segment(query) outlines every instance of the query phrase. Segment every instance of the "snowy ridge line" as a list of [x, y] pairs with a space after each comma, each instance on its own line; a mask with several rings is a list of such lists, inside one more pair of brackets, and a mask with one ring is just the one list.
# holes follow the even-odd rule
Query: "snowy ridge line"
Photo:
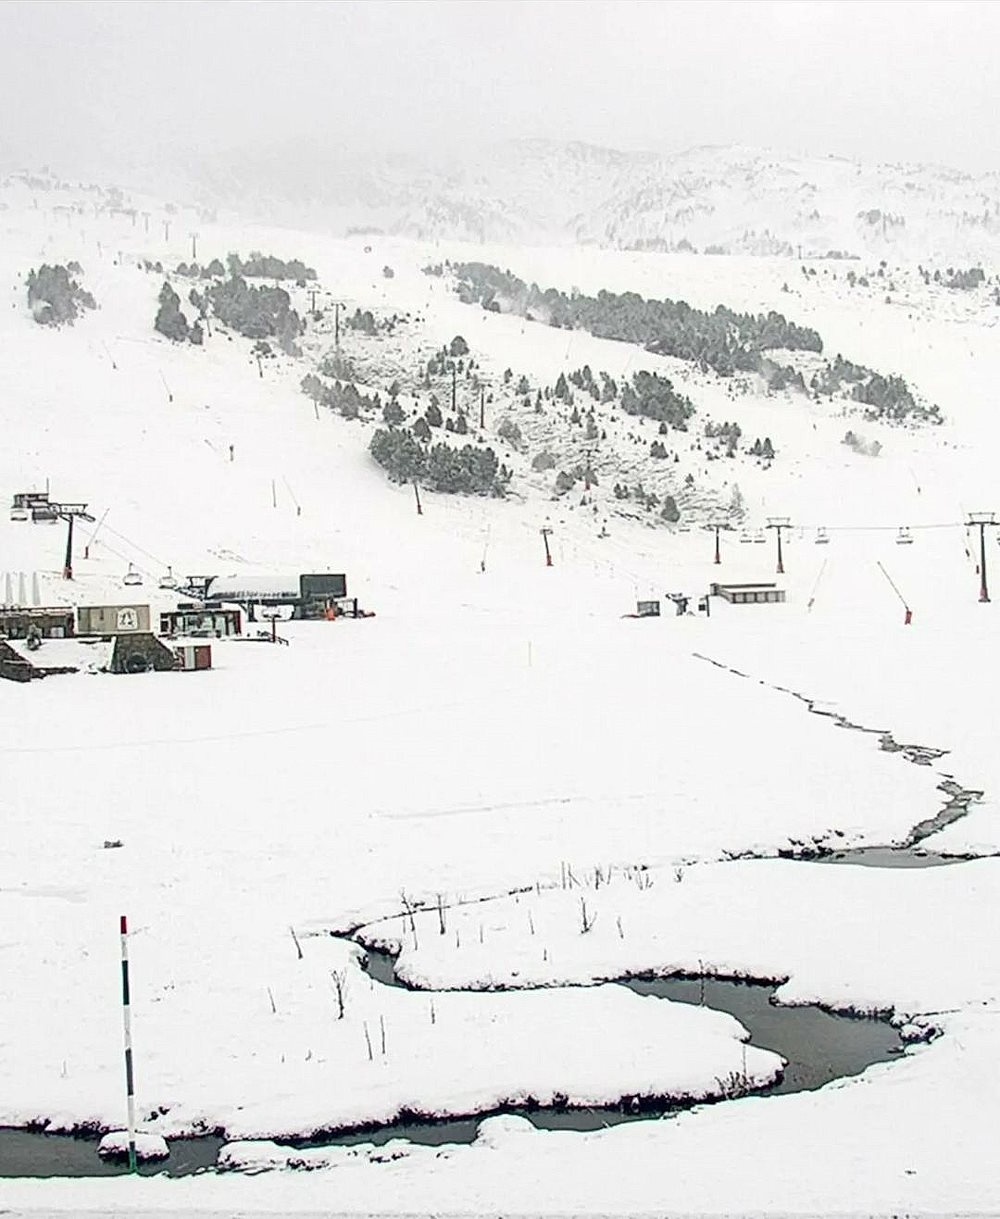
[[[805, 704], [809, 713], [833, 720], [836, 726], [878, 737], [880, 751], [892, 753], [901, 753], [906, 760], [916, 765], [930, 766], [932, 762], [947, 755], [949, 751], [926, 746], [899, 744], [889, 731], [854, 723], [841, 713], [820, 707], [820, 702], [787, 687], [771, 683], [736, 669], [701, 653], [693, 652], [692, 656], [743, 679], [756, 682], [766, 688], [787, 694]], [[937, 785], [949, 798], [939, 813], [916, 824], [901, 843], [883, 844], [887, 849], [909, 849], [967, 814], [971, 803], [984, 798], [985, 790], [966, 788], [958, 784], [950, 774], [941, 772], [942, 782]], [[808, 858], [830, 852], [819, 840], [815, 840], [818, 849], [809, 855], [808, 848], [784, 857], [797, 858]], [[956, 861], [996, 857], [999, 853], [988, 853], [984, 855], [967, 854], [955, 855]]]

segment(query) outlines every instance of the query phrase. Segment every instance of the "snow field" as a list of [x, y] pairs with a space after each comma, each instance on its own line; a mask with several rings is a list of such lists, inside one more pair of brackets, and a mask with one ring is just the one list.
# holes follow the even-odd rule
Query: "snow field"
[[[460, 1115], [533, 1098], [544, 1104], [560, 1093], [572, 1104], [612, 1104], [621, 1094], [712, 1096], [726, 1077], [743, 1069], [756, 1083], [766, 1083], [782, 1065], [777, 1055], [741, 1045], [746, 1032], [728, 1015], [640, 997], [620, 987], [535, 991], [501, 996], [419, 995], [375, 983], [357, 968], [357, 951], [327, 936], [301, 939], [301, 961], [289, 932], [243, 915], [239, 927], [225, 917], [215, 920], [212, 931], [232, 958], [226, 982], [209, 990], [210, 1008], [197, 1001], [207, 984], [196, 963], [175, 957], [183, 931], [179, 925], [172, 940], [157, 943], [149, 926], [138, 926], [133, 943], [135, 1057], [142, 1133], [167, 1136], [223, 1127], [232, 1137], [309, 1134], [316, 1130], [390, 1121], [402, 1111]], [[18, 1051], [35, 1063], [31, 1075], [6, 1087], [0, 1125], [53, 1118], [53, 1130], [88, 1121], [113, 1124], [122, 1106], [116, 1011], [107, 1003], [107, 1018], [88, 1020], [69, 1043], [66, 1002], [58, 1012], [44, 1013], [18, 1037]], [[113, 975], [113, 953], [97, 947], [84, 958], [60, 952], [58, 965], [78, 1021], [87, 1007], [83, 995], [99, 994]], [[99, 946], [101, 919], [87, 907], [76, 916]], [[59, 922], [40, 913], [44, 933], [56, 937]], [[251, 954], [239, 931], [256, 935]], [[339, 1019], [338, 981], [344, 997], [344, 1017]], [[594, 1037], [601, 1040], [602, 1054], [594, 1055]]]
[[[315, 413], [296, 386], [305, 368], [281, 360], [260, 378], [243, 340], [177, 350], [150, 332], [159, 279], [110, 262], [110, 252], [163, 254], [111, 226], [96, 257], [93, 225], [78, 247], [5, 213], [10, 309], [0, 310], [8, 410], [0, 482], [9, 492], [51, 478], [54, 495], [87, 499], [112, 527], [77, 564], [80, 589], [95, 600], [118, 599], [127, 561], [147, 572], [144, 601], [160, 571], [342, 570], [375, 620], [283, 626], [292, 646], [216, 644], [213, 673], [59, 678], [0, 691], [5, 736], [0, 746], [0, 1103], [5, 1119], [121, 1124], [124, 1108], [117, 956], [117, 916], [129, 914], [139, 1103], [161, 1133], [205, 1123], [250, 1136], [367, 1118], [426, 1103], [452, 1112], [531, 1088], [605, 1097], [653, 1076], [710, 1086], [743, 1052], [734, 1022], [604, 987], [433, 997], [375, 987], [324, 928], [400, 908], [399, 892], [433, 903], [558, 882], [563, 862], [582, 880], [613, 864], [614, 884], [586, 892], [598, 921], [582, 935], [578, 889], [448, 910], [449, 935], [403, 944], [402, 971], [430, 981], [591, 981], [631, 970], [678, 968], [787, 976], [781, 999], [894, 1010], [934, 1021], [945, 1035], [894, 1064], [812, 1095], [753, 1100], [594, 1135], [537, 1134], [491, 1123], [473, 1148], [316, 1154], [332, 1172], [176, 1181], [0, 1182], [2, 1205], [42, 1210], [330, 1207], [389, 1210], [700, 1210], [997, 1209], [994, 1161], [997, 964], [992, 947], [994, 861], [907, 873], [719, 858], [843, 833], [843, 845], [895, 841], [942, 806], [941, 776], [986, 789], [989, 798], [927, 846], [995, 850], [992, 605], [980, 606], [961, 531], [919, 533], [912, 549], [893, 546], [894, 527], [961, 520], [965, 508], [989, 507], [994, 354], [990, 326], [862, 309], [832, 287], [815, 303], [773, 296], [786, 263], [536, 252], [496, 260], [542, 283], [654, 291], [706, 304], [779, 307], [852, 357], [886, 368], [885, 349], [953, 421], [929, 434], [871, 428], [887, 445], [880, 459], [851, 456], [838, 441], [855, 422], [790, 399], [740, 401], [694, 375], [683, 385], [701, 409], [771, 435], [788, 464], [735, 471], [754, 517], [790, 512], [799, 526], [878, 523], [890, 531], [812, 546], [809, 528], [786, 549], [787, 606], [713, 607], [712, 620], [621, 621], [638, 596], [704, 589], [712, 578], [774, 579], [774, 549], [725, 539], [723, 567], [713, 567], [709, 533], [674, 534], [615, 519], [610, 540], [595, 539], [597, 518], [531, 489], [503, 504], [424, 496], [424, 515], [367, 460], [361, 426]], [[463, 333], [487, 363], [553, 379], [564, 367], [681, 369], [628, 348], [464, 308], [418, 267], [464, 250], [379, 239], [371, 256], [356, 242], [205, 225], [201, 244], [209, 255], [257, 247], [306, 258], [352, 304], [426, 310], [428, 341]], [[44, 333], [25, 318], [19, 275], [42, 260], [79, 256], [101, 309], [61, 334]], [[0, 570], [37, 571], [58, 598], [64, 531], [1, 522]], [[840, 729], [760, 682], [783, 684], [901, 740], [951, 751], [926, 769], [878, 751], [876, 738]], [[917, 611], [911, 628], [875, 562], [882, 560]], [[346, 1017], [339, 1022], [330, 970], [348, 970]], [[551, 516], [556, 567], [544, 569], [538, 528]], [[653, 888], [620, 880], [622, 867], [650, 865]], [[696, 651], [752, 675], [745, 681], [692, 656]]]
[[889, 870], [771, 859], [657, 868], [644, 871], [613, 870], [611, 880], [575, 869], [567, 884], [446, 910], [446, 934], [440, 935], [436, 908], [415, 914], [415, 933], [405, 918], [367, 924], [361, 934], [367, 943], [385, 941], [402, 949], [396, 971], [404, 982], [424, 988], [516, 988], [548, 984], [579, 985], [641, 972], [706, 974], [782, 980], [776, 1000], [791, 1004], [815, 1002], [858, 1013], [894, 1011], [898, 1016], [996, 1003], [1000, 989], [1000, 955], [979, 933], [990, 914], [993, 888], [999, 865], [993, 860], [925, 870]]
[[[168, 1130], [203, 1124], [259, 1134], [377, 1118], [426, 1094], [404, 1077], [400, 1092], [359, 1094], [348, 1110], [311, 1087], [325, 1044], [312, 1029], [334, 1025], [329, 963], [305, 986], [289, 927], [314, 928], [370, 905], [375, 894], [457, 895], [558, 878], [561, 859], [577, 868], [717, 857], [722, 850], [777, 849], [794, 827], [803, 837], [848, 824], [860, 839], [904, 833], [917, 806], [930, 815], [939, 804], [931, 773], [880, 755], [864, 737], [835, 733], [781, 694], [761, 694], [668, 646], [652, 665], [630, 622], [595, 628], [584, 673], [576, 649], [547, 634], [537, 638], [531, 667], [520, 654], [523, 635], [474, 626], [434, 635], [425, 622], [419, 655], [411, 648], [412, 625], [387, 618], [364, 622], [287, 624], [293, 645], [217, 644], [218, 668], [208, 675], [156, 674], [127, 682], [81, 675], [21, 690], [4, 754], [7, 831], [0, 857], [0, 907], [3, 911], [6, 1121], [59, 1115], [57, 1121], [114, 1123], [121, 1103], [116, 984], [117, 916], [127, 912], [133, 931], [133, 1010], [140, 1099], [148, 1109], [169, 1105]], [[762, 743], [771, 732], [794, 739], [818, 761], [810, 779], [785, 772], [747, 785]], [[446, 1072], [434, 1071], [443, 1081], [431, 1107], [461, 1112], [460, 1095], [497, 1096], [515, 1090], [517, 1071], [491, 1087], [480, 1074], [456, 1095]], [[731, 747], [726, 766], [704, 769], [698, 744], [709, 731], [733, 738], [749, 713], [763, 736]], [[650, 720], [644, 693], [661, 685], [685, 688], [683, 717]], [[570, 1092], [525, 1023], [506, 1046], [524, 1044], [531, 1060], [553, 1066], [543, 1085]], [[855, 777], [854, 819], [848, 822], [827, 778], [845, 768]], [[306, 956], [337, 952], [325, 939], [307, 939]], [[554, 941], [549, 978], [560, 977], [563, 949]], [[354, 1037], [347, 1056], [365, 1056], [364, 1038]], [[568, 713], [590, 701], [601, 716]], [[461, 1043], [471, 1048], [483, 1039], [477, 1026]], [[39, 1014], [38, 992], [56, 1000]], [[415, 1024], [430, 1020], [423, 1000]]]

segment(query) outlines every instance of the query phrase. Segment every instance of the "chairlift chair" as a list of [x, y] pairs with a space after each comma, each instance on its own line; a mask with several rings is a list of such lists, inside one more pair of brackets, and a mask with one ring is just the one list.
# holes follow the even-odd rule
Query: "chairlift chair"
[[817, 534], [815, 540], [815, 544], [829, 544], [830, 539], [826, 528], [821, 527], [817, 529]]
[[748, 544], [752, 543], [752, 536], [747, 532], [745, 531], [740, 533], [739, 539], [740, 544]]
[[29, 518], [29, 513], [27, 509], [23, 507], [12, 507], [10, 511], [10, 521], [27, 521]]
[[135, 569], [132, 563], [129, 563], [128, 570], [123, 578], [124, 585], [131, 587], [142, 585], [143, 581], [141, 574]]
[[757, 530], [753, 537], [754, 544], [766, 544], [766, 538], [763, 530]]
[[178, 583], [172, 572], [172, 568], [168, 566], [167, 572], [159, 579], [158, 588], [165, 590], [174, 590], [178, 587]]
[[896, 544], [906, 545], [914, 543], [909, 527], [900, 527], [896, 539], [895, 538]]

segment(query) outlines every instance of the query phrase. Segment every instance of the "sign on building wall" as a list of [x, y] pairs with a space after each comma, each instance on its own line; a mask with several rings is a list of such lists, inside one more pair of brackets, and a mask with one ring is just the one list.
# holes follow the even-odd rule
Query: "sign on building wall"
[[150, 631], [150, 609], [148, 605], [133, 605], [123, 606], [81, 606], [78, 611], [79, 631], [80, 635], [113, 635], [146, 632]]
[[316, 599], [321, 600], [342, 598], [347, 596], [346, 575], [342, 574], [324, 573], [320, 574], [300, 574], [300, 594], [303, 599]]

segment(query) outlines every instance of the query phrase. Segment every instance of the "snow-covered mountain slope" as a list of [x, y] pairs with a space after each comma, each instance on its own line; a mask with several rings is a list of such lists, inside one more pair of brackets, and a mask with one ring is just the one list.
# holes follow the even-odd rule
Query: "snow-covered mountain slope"
[[[987, 408], [995, 375], [993, 284], [966, 293], [924, 280], [906, 265], [861, 263], [853, 286], [838, 263], [809, 274], [786, 260], [619, 253], [589, 249], [466, 246], [369, 237], [345, 240], [222, 223], [203, 213], [165, 210], [149, 198], [45, 191], [21, 181], [3, 192], [9, 301], [3, 324], [7, 334], [8, 442], [0, 459], [10, 492], [48, 478], [58, 494], [129, 516], [116, 527], [177, 569], [204, 567], [214, 549], [270, 564], [294, 544], [317, 563], [336, 529], [349, 557], [383, 553], [374, 536], [363, 540], [343, 523], [370, 496], [403, 506], [412, 492], [387, 484], [366, 452], [380, 409], [353, 421], [312, 405], [298, 384], [336, 351], [347, 360], [362, 391], [385, 398], [396, 381], [405, 425], [411, 427], [434, 393], [450, 416], [451, 376], [442, 372], [426, 385], [426, 361], [459, 334], [467, 340], [481, 389], [464, 374], [455, 387], [472, 432], [451, 442], [490, 444], [513, 473], [505, 503], [435, 496], [436, 507], [477, 550], [487, 527], [495, 550], [506, 520], [531, 548], [547, 516], [567, 526], [598, 562], [619, 545], [646, 553], [652, 524], [680, 545], [685, 537], [613, 492], [616, 483], [675, 498], [683, 526], [704, 524], [729, 510], [738, 486], [748, 529], [760, 529], [772, 513], [791, 513], [801, 524], [830, 525], [873, 514], [902, 525], [953, 514], [966, 497], [989, 497], [993, 417]], [[769, 391], [757, 374], [724, 378], [687, 360], [650, 354], [640, 347], [461, 304], [450, 275], [426, 275], [426, 265], [449, 258], [484, 257], [544, 286], [596, 295], [602, 290], [679, 298], [710, 312], [720, 303], [757, 314], [779, 306], [789, 318], [820, 332], [826, 353], [772, 353], [809, 372], [835, 353], [907, 380], [920, 399], [939, 405], [946, 423], [914, 429], [871, 422], [849, 397], [815, 397], [792, 389]], [[258, 369], [250, 341], [225, 331], [209, 335], [203, 348], [171, 343], [151, 329], [163, 275], [145, 268], [159, 261], [169, 270], [191, 256], [193, 240], [202, 261], [258, 246], [315, 265], [319, 318], [309, 321], [295, 358], [277, 352]], [[667, 431], [574, 388], [575, 402], [538, 397], [584, 366], [624, 383], [643, 368], [667, 377], [694, 407], [687, 432]], [[31, 266], [75, 259], [100, 307], [56, 331], [31, 322], [22, 279]], [[705, 439], [705, 427], [725, 422], [737, 423], [743, 436], [732, 458]], [[346, 325], [356, 310], [371, 311], [379, 324], [373, 336]], [[877, 459], [842, 444], [848, 430], [882, 449]], [[313, 305], [312, 287], [286, 285], [303, 317]], [[751, 441], [767, 437], [778, 454], [773, 463], [750, 455]], [[185, 471], [184, 511], [170, 510], [179, 467]], [[266, 529], [246, 528], [257, 516], [248, 503], [266, 506]], [[577, 469], [574, 489], [559, 495], [556, 479]], [[185, 307], [193, 280], [171, 274]], [[507, 442], [497, 432], [514, 422], [523, 442]], [[340, 304], [340, 348], [334, 343], [334, 301]], [[592, 409], [598, 436], [588, 439], [583, 423]], [[588, 489], [578, 471], [588, 464], [598, 480]], [[672, 455], [665, 462], [649, 452], [660, 441]], [[148, 568], [151, 562], [133, 549], [126, 558]], [[4, 567], [20, 571], [24, 561], [16, 554]], [[382, 528], [378, 513], [366, 517], [372, 530]], [[13, 530], [15, 552], [26, 535]]]
[[[119, 1125], [124, 1113], [117, 962], [119, 915], [132, 925], [134, 1028], [141, 1125], [170, 1134], [201, 1127], [257, 1135], [382, 1118], [402, 1107], [455, 1112], [549, 1087], [590, 1102], [636, 1086], [634, 1044], [660, 1064], [644, 1086], [709, 1086], [741, 1060], [739, 1031], [699, 1010], [658, 1025], [652, 1003], [601, 989], [429, 997], [377, 987], [330, 928], [400, 913], [402, 901], [488, 897], [465, 966], [531, 960], [532, 979], [553, 982], [681, 966], [785, 976], [788, 997], [927, 1015], [945, 1035], [855, 1079], [803, 1096], [763, 1098], [584, 1136], [492, 1128], [471, 1148], [336, 1153], [317, 1171], [137, 1183], [148, 1206], [386, 1210], [698, 1209], [703, 1211], [997, 1208], [989, 1136], [995, 1125], [1000, 969], [994, 937], [977, 934], [995, 918], [996, 860], [891, 874], [731, 855], [774, 855], [792, 842], [891, 843], [940, 810], [944, 774], [986, 793], [939, 845], [988, 855], [999, 849], [995, 603], [978, 603], [977, 540], [963, 529], [965, 509], [995, 507], [997, 343], [990, 284], [961, 293], [872, 257], [853, 287], [833, 262], [808, 275], [786, 258], [726, 258], [319, 234], [253, 227], [145, 200], [53, 191], [18, 182], [0, 212], [0, 487], [5, 497], [49, 483], [54, 498], [86, 500], [98, 522], [78, 530], [74, 581], [61, 578], [65, 528], [0, 519], [0, 571], [39, 573], [40, 595], [55, 602], [170, 601], [155, 584], [168, 565], [179, 575], [341, 571], [374, 619], [284, 625], [289, 647], [220, 641], [208, 674], [68, 675], [1, 689], [0, 1122]], [[944, 412], [944, 424], [919, 429], [867, 423], [847, 401], [765, 390], [635, 346], [464, 304], [428, 264], [477, 256], [565, 292], [630, 291], [761, 313], [773, 308], [822, 333], [827, 350], [903, 377]], [[611, 478], [555, 499], [554, 475], [582, 446], [563, 406], [521, 413], [528, 452], [503, 447], [504, 371], [545, 388], [583, 364], [621, 380], [642, 368], [668, 375], [693, 401], [692, 428], [667, 438], [707, 502], [741, 482], [753, 534], [774, 514], [793, 518], [779, 577], [774, 547], [724, 532], [717, 566], [710, 531], [674, 529], [618, 511]], [[358, 388], [384, 396], [395, 378], [407, 424], [427, 406], [426, 359], [460, 334], [492, 392], [482, 435], [514, 468], [506, 498], [452, 496], [390, 483], [367, 452], [378, 412], [351, 419], [310, 401], [299, 385], [334, 350], [334, 303], [341, 303], [341, 355], [359, 365]], [[202, 347], [169, 341], [151, 327], [167, 272], [187, 313], [193, 239], [199, 261], [258, 249], [315, 266], [318, 281], [287, 289], [301, 315], [318, 305], [294, 355], [256, 359], [253, 342], [213, 323]], [[38, 326], [26, 304], [28, 269], [73, 260], [98, 306], [62, 329]], [[136, 1209], [117, 1182], [0, 1181], [5, 1209]], [[780, 582], [788, 601], [675, 617], [666, 592], [701, 596], [718, 579]], [[806, 710], [793, 689], [869, 727], [950, 752], [919, 767]], [[777, 459], [708, 459], [697, 446], [708, 416], [774, 439]], [[609, 409], [594, 461], [632, 459], [648, 479], [650, 428]], [[556, 894], [562, 860], [584, 875], [614, 865], [594, 933], [576, 927], [578, 893]], [[457, 977], [470, 941], [441, 936], [430, 924]], [[344, 325], [357, 308], [394, 325], [369, 335]], [[875, 458], [841, 444], [852, 427], [883, 446]], [[538, 894], [537, 925], [506, 891], [522, 885]], [[659, 620], [625, 618], [646, 595], [664, 601]], [[457, 385], [475, 440], [477, 407], [468, 381]], [[560, 465], [536, 472], [530, 458], [550, 444]], [[635, 894], [626, 867], [640, 864], [653, 883]], [[338, 1018], [332, 973], [347, 981], [346, 1013]], [[141, 591], [122, 583], [129, 562], [145, 577]], [[540, 528], [549, 527], [554, 566], [546, 567]], [[915, 614], [909, 626], [886, 572]]]
[[703, 252], [820, 257], [836, 254], [995, 265], [1000, 247], [1000, 179], [996, 173], [972, 174], [934, 165], [873, 165], [837, 158], [737, 147], [703, 147], [672, 155], [625, 152], [576, 143], [521, 139], [486, 148], [470, 148], [441, 162], [419, 154], [391, 158], [334, 147], [322, 154], [290, 146], [276, 150], [255, 150], [254, 156], [221, 155], [203, 164], [189, 164], [180, 176], [189, 195], [222, 207], [238, 201], [244, 213], [282, 215], [295, 224], [324, 220], [335, 231], [363, 225], [419, 238], [548, 243], [588, 242], [620, 248], [694, 249]]
[[1000, 180], [995, 173], [978, 177], [934, 166], [866, 165], [836, 158], [782, 156], [764, 151], [723, 148], [701, 148], [664, 160], [645, 181], [613, 194], [590, 219], [590, 236], [610, 245], [669, 248], [686, 240], [700, 250], [734, 253], [822, 256], [831, 252], [930, 261], [940, 258], [995, 261], [1000, 237]]

